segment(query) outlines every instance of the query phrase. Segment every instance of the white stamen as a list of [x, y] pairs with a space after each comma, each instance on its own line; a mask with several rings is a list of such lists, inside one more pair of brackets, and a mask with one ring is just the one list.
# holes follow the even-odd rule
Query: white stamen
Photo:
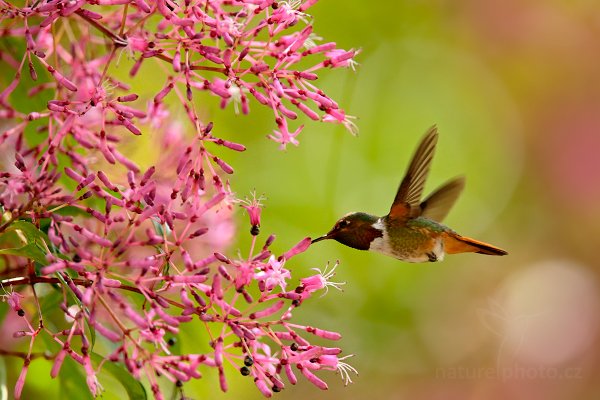
[[315, 271], [319, 273], [323, 279], [325, 287], [325, 293], [321, 297], [325, 296], [328, 292], [329, 287], [332, 287], [340, 291], [344, 290], [339, 286], [345, 285], [347, 282], [332, 282], [328, 281], [336, 275], [335, 271], [338, 265], [339, 265], [339, 261], [336, 261], [332, 268], [328, 270], [329, 262], [327, 263], [325, 267], [322, 272], [319, 268], [311, 268]]
[[352, 379], [350, 377], [350, 372], [354, 373], [354, 374], [358, 375], [358, 371], [353, 367], [347, 363], [343, 362], [342, 361], [350, 357], [355, 356], [352, 354], [338, 359], [338, 365], [337, 370], [339, 371], [340, 375], [346, 386], [351, 383], [353, 383]]

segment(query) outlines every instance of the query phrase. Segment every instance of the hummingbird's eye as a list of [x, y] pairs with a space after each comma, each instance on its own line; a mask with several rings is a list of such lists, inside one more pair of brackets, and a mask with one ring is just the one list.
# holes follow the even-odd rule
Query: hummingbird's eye
[[343, 228], [349, 225], [350, 223], [350, 221], [346, 220], [341, 220], [340, 222], [339, 220], [338, 226], [339, 228]]

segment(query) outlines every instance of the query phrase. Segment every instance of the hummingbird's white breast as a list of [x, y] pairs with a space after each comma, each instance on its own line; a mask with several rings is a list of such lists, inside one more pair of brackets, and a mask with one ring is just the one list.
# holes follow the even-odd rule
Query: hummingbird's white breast
[[371, 226], [383, 233], [381, 234], [383, 235], [372, 240], [369, 247], [369, 251], [378, 252], [406, 262], [417, 263], [432, 261], [443, 261], [445, 254], [443, 241], [441, 237], [436, 238], [432, 249], [430, 254], [424, 253], [420, 254], [416, 253], [412, 253], [394, 248], [388, 234], [387, 229], [381, 217]]

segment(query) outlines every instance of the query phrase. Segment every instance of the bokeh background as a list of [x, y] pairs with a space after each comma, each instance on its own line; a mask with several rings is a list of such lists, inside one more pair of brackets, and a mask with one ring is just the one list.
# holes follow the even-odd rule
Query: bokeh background
[[[415, 146], [428, 127], [437, 123], [441, 136], [426, 191], [459, 174], [467, 175], [467, 189], [445, 222], [459, 232], [508, 249], [508, 258], [468, 254], [448, 257], [443, 263], [408, 264], [380, 255], [348, 249], [335, 242], [320, 242], [286, 266], [305, 277], [312, 268], [322, 268], [328, 260], [341, 262], [334, 280], [347, 282], [342, 293], [331, 289], [325, 297], [308, 302], [296, 312], [299, 321], [343, 333], [341, 345], [360, 374], [348, 388], [332, 373], [320, 373], [331, 389], [323, 393], [304, 380], [276, 395], [281, 399], [387, 399], [436, 400], [469, 399], [586, 400], [600, 397], [600, 280], [597, 257], [600, 241], [600, 5], [594, 0], [549, 1], [495, 0], [420, 0], [402, 1], [323, 0], [311, 9], [317, 34], [346, 48], [361, 48], [357, 70], [324, 73], [320, 86], [357, 118], [360, 134], [355, 138], [338, 126], [307, 122], [298, 147], [282, 152], [264, 136], [274, 128], [270, 113], [255, 106], [247, 118], [208, 102], [207, 117], [213, 120], [220, 136], [246, 144], [248, 151], [226, 157], [236, 170], [231, 182], [241, 197], [253, 190], [266, 196], [261, 235], [277, 234], [274, 250], [284, 251], [304, 237], [324, 234], [341, 215], [353, 210], [385, 215]], [[220, 394], [213, 371], [207, 371], [203, 380], [185, 385], [185, 395], [198, 399], [258, 399], [262, 397], [247, 379], [229, 370], [230, 393]], [[48, 382], [49, 365], [33, 363], [27, 385], [32, 394], [41, 390], [59, 399], [56, 382]], [[247, 229], [246, 216], [240, 210], [237, 220], [241, 229]], [[232, 249], [247, 249], [245, 238]], [[194, 341], [188, 333], [180, 339]], [[150, 75], [144, 83], [153, 86]]]
[[[348, 388], [329, 377], [330, 391], [321, 393], [305, 382], [278, 395], [282, 398], [451, 400], [455, 399], [568, 400], [600, 398], [600, 343], [599, 338], [600, 296], [598, 252], [600, 238], [600, 4], [587, 0], [561, 1], [481, 0], [451, 1], [321, 1], [313, 9], [316, 33], [347, 48], [362, 47], [356, 72], [332, 72], [321, 84], [358, 119], [359, 137], [352, 137], [339, 127], [308, 122], [299, 147], [280, 153], [259, 137], [271, 124], [249, 126], [244, 117], [219, 120], [234, 137], [244, 136], [250, 148], [233, 163], [237, 168], [236, 186], [267, 195], [262, 231], [278, 233], [282, 250], [304, 236], [323, 235], [341, 215], [353, 210], [385, 215], [416, 144], [428, 127], [437, 123], [441, 136], [426, 191], [431, 191], [447, 179], [460, 174], [467, 175], [467, 188], [445, 222], [455, 230], [506, 248], [511, 255], [503, 258], [469, 254], [448, 257], [443, 263], [407, 264], [387, 257], [346, 248], [335, 242], [320, 242], [294, 261], [294, 268], [322, 267], [325, 260], [341, 260], [336, 279], [347, 283], [342, 294], [331, 290], [327, 296], [302, 307], [306, 322], [343, 332], [342, 348], [356, 355], [350, 362], [361, 373]], [[260, 398], [243, 384], [232, 389], [233, 397], [247, 399]]]

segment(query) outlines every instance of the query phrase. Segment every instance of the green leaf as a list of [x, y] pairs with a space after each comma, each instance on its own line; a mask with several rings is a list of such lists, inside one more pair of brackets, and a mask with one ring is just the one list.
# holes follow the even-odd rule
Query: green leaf
[[[90, 314], [88, 309], [71, 290], [69, 285], [64, 277], [62, 273], [57, 273], [56, 276], [62, 283], [63, 285], [68, 291], [70, 293], [74, 303], [78, 305], [80, 309], [85, 310], [88, 316]], [[91, 344], [90, 350], [94, 349], [96, 338], [96, 334], [95, 329], [89, 322], [86, 317], [85, 323], [89, 331], [89, 336]]]
[[[38, 337], [42, 339], [43, 344], [46, 348], [44, 350], [52, 354], [58, 353], [62, 347], [48, 332], [42, 331]], [[47, 325], [52, 329], [57, 329], [55, 325], [48, 321]], [[61, 370], [62, 372], [62, 367]]]
[[[103, 363], [102, 369], [109, 373], [122, 384], [128, 395], [131, 400], [147, 400], [147, 393], [142, 383], [136, 379], [123, 367], [117, 363], [111, 361]], [[101, 356], [95, 353], [90, 354], [92, 360], [97, 363], [101, 363], [103, 359]]]
[[[0, 254], [22, 256], [33, 260], [42, 265], [47, 265], [46, 254], [46, 250], [47, 246], [50, 241], [47, 235], [30, 222], [19, 220], [13, 222], [0, 237], [0, 242], [2, 247], [11, 246], [6, 248], [0, 249]], [[19, 243], [23, 246], [18, 246]]]
[[[9, 307], [7, 303], [5, 302], [1, 302], [0, 305], [0, 321], [4, 321], [4, 319], [7, 313], [8, 313]], [[1, 400], [1, 397], [0, 399]]]
[[49, 285], [48, 290], [50, 292], [40, 298], [40, 304], [42, 315], [48, 316], [52, 316], [56, 314], [56, 313], [60, 313], [61, 316], [64, 315], [60, 308], [60, 304], [63, 300], [62, 291], [58, 287], [58, 285]]
[[[151, 221], [153, 225], [155, 232], [157, 235], [162, 237], [164, 234], [163, 226], [156, 220], [153, 218], [152, 217]], [[168, 231], [168, 226], [167, 229]], [[166, 228], [166, 225], [165, 226]]]
[[86, 318], [85, 321], [86, 327], [87, 327], [89, 331], [90, 345], [90, 351], [94, 349], [95, 344], [96, 340], [96, 333], [95, 329], [89, 322], [88, 318]]
[[30, 243], [26, 245], [18, 248], [0, 249], [0, 254], [9, 255], [13, 255], [22, 256], [33, 260], [43, 265], [47, 265], [48, 263], [45, 257], [45, 253], [34, 243]]
[[28, 244], [29, 243], [35, 242], [39, 239], [46, 242], [49, 242], [49, 239], [47, 235], [41, 231], [34, 225], [30, 222], [26, 221], [18, 220], [12, 223], [7, 229], [7, 231], [20, 231], [24, 234], [27, 239]]
[[59, 374], [61, 398], [66, 399], [74, 399], [83, 400], [88, 399], [92, 400], [93, 398], [88, 386], [81, 366], [70, 358], [66, 357], [61, 367], [61, 370]]
[[8, 398], [7, 377], [6, 365], [4, 359], [0, 357], [0, 400], [7, 400]]
[[89, 214], [80, 208], [72, 206], [64, 206], [54, 211], [57, 214], [67, 216], [89, 216]]

